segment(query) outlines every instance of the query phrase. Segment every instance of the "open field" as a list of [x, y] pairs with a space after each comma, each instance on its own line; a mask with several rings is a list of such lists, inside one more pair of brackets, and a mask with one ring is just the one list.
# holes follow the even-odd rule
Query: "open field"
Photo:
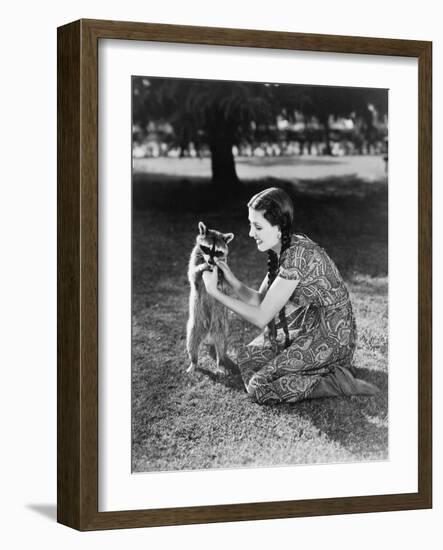
[[[231, 196], [216, 196], [204, 177], [187, 177], [185, 182], [164, 173], [136, 173], [134, 179], [133, 258], [133, 367], [132, 372], [133, 438], [132, 471], [182, 470], [280, 465], [326, 462], [341, 462], [386, 459], [388, 450], [388, 360], [387, 185], [384, 179], [364, 179], [348, 174], [294, 181], [276, 176], [274, 167], [262, 167], [261, 181], [249, 181]], [[188, 363], [185, 347], [188, 289], [186, 274], [188, 260], [200, 219], [217, 230], [234, 232], [235, 238], [231, 244], [230, 263], [234, 272], [251, 286], [258, 285], [266, 271], [266, 255], [260, 254], [248, 237], [246, 202], [257, 189], [271, 185], [282, 185], [292, 194], [296, 208], [296, 231], [304, 232], [322, 245], [336, 262], [349, 285], [359, 329], [359, 342], [355, 360], [358, 376], [376, 384], [381, 390], [376, 396], [310, 400], [293, 405], [260, 406], [250, 400], [236, 376], [221, 377], [214, 374], [214, 363], [205, 348], [201, 350], [200, 371], [191, 376], [185, 373]], [[231, 314], [230, 356], [235, 357], [235, 348], [253, 338], [257, 330]]]
[[[240, 157], [236, 159], [237, 174], [242, 181], [261, 180], [267, 172], [273, 177], [293, 182], [301, 179], [318, 180], [331, 177], [351, 176], [355, 179], [366, 181], [380, 181], [386, 178], [385, 164], [381, 155], [372, 156], [319, 157], [313, 156], [249, 157]], [[197, 159], [187, 158], [182, 159], [172, 158], [144, 158], [142, 159], [134, 159], [133, 166], [135, 173], [147, 173], [168, 178], [210, 178], [211, 174], [210, 158]]]

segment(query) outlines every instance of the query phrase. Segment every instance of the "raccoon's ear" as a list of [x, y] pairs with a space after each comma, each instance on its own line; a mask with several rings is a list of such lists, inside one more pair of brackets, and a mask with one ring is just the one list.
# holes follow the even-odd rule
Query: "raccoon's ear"
[[206, 233], [207, 229], [203, 222], [200, 221], [198, 225], [199, 231], [201, 235], [207, 234]]
[[232, 233], [227, 233], [223, 235], [223, 237], [226, 243], [229, 243], [234, 238], [234, 234]]

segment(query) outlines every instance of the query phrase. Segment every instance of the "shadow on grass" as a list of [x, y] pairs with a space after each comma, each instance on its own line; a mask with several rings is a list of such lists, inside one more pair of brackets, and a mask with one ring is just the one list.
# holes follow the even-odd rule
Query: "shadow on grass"
[[151, 176], [147, 174], [134, 174], [133, 179], [133, 204], [135, 210], [157, 209], [167, 212], [203, 211], [209, 208], [213, 208], [217, 205], [221, 198], [222, 193], [214, 192], [214, 188], [206, 178], [202, 177], [193, 177], [192, 180], [181, 176], [156, 174]]
[[219, 373], [204, 367], [198, 366], [197, 372], [201, 374], [206, 377], [213, 382], [223, 385], [224, 387], [243, 392], [245, 391], [242, 379], [238, 371], [237, 372], [233, 371], [227, 374]]
[[310, 196], [323, 196], [328, 198], [337, 197], [347, 197], [351, 196], [361, 199], [365, 199], [374, 195], [387, 193], [387, 185], [385, 180], [378, 180], [371, 181], [359, 178], [357, 173], [338, 176], [330, 176], [326, 178], [308, 179], [299, 179], [292, 184], [299, 194]]
[[[276, 186], [284, 188], [292, 198], [295, 206], [295, 216], [294, 231], [306, 234], [323, 246], [334, 260], [345, 277], [360, 273], [374, 277], [387, 275], [388, 233], [388, 186], [381, 182], [366, 182], [352, 177], [330, 178], [323, 180], [295, 183], [273, 178], [268, 178], [252, 183], [240, 184], [235, 188], [221, 189], [215, 188], [206, 180], [151, 180], [144, 174], [137, 174], [133, 182], [134, 212], [134, 241], [136, 245], [138, 225], [145, 236], [150, 250], [156, 249], [156, 240], [161, 239], [162, 253], [179, 240], [190, 244], [185, 247], [175, 248], [174, 252], [183, 253], [185, 258], [190, 252], [195, 236], [198, 221], [202, 218], [213, 227], [232, 232], [236, 235], [232, 246], [234, 262], [235, 248], [242, 247], [252, 255], [256, 252], [248, 236], [246, 205], [252, 195], [267, 187]], [[180, 225], [180, 220], [186, 220], [186, 228]], [[183, 232], [189, 228], [189, 238]], [[168, 229], [174, 225], [173, 233]], [[137, 255], [137, 246], [133, 253]]]
[[186, 211], [190, 208], [200, 210], [204, 209], [209, 202], [215, 206], [235, 201], [247, 201], [254, 194], [267, 187], [276, 186], [284, 188], [293, 199], [299, 199], [303, 196], [308, 197], [317, 197], [322, 196], [329, 200], [335, 197], [352, 197], [360, 199], [364, 199], [377, 194], [387, 194], [387, 184], [385, 180], [369, 180], [360, 178], [357, 174], [348, 174], [307, 179], [299, 178], [283, 179], [278, 177], [268, 176], [246, 180], [232, 186], [214, 186], [208, 178], [198, 176], [186, 177], [176, 174], [164, 174], [134, 173], [133, 178], [133, 202], [135, 209], [140, 210], [148, 208], [159, 208], [166, 211]]
[[273, 405], [272, 407], [278, 407], [281, 412], [289, 416], [294, 415], [307, 419], [323, 434], [327, 436], [329, 440], [334, 441], [350, 452], [363, 458], [371, 458], [372, 453], [380, 456], [380, 449], [385, 449], [387, 459], [388, 447], [388, 375], [384, 372], [360, 368], [355, 370], [355, 376], [376, 385], [380, 392], [373, 396], [358, 396], [327, 398], [320, 398], [304, 401], [294, 405], [288, 404]]
[[[200, 374], [206, 377], [210, 380], [231, 389], [245, 391], [242, 379], [239, 371], [235, 363], [231, 358], [228, 357], [224, 364], [225, 372], [219, 372], [210, 368], [204, 367], [200, 364], [195, 371], [196, 375]], [[213, 363], [216, 359], [216, 354], [213, 346], [209, 345], [207, 348], [208, 354]], [[194, 374], [189, 374], [191, 378]]]

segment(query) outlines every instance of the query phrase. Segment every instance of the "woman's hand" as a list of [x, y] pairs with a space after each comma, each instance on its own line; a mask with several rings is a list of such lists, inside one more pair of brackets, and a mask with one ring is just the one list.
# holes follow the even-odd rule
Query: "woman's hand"
[[202, 277], [206, 290], [209, 294], [213, 296], [217, 291], [218, 275], [218, 269], [215, 265], [211, 271], [207, 270], [203, 272]]
[[226, 262], [226, 261], [215, 258], [217, 259], [214, 260], [217, 266], [222, 272], [224, 276], [226, 282], [233, 288], [234, 288], [239, 285], [238, 284], [238, 280], [237, 279]]

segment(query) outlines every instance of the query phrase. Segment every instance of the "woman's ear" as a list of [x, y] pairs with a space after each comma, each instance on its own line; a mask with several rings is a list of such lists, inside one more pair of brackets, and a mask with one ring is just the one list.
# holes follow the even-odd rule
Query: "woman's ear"
[[207, 230], [207, 229], [203, 222], [200, 221], [198, 225], [199, 231], [201, 235], [205, 235]]
[[227, 233], [222, 236], [227, 244], [234, 238], [234, 234], [232, 233]]

